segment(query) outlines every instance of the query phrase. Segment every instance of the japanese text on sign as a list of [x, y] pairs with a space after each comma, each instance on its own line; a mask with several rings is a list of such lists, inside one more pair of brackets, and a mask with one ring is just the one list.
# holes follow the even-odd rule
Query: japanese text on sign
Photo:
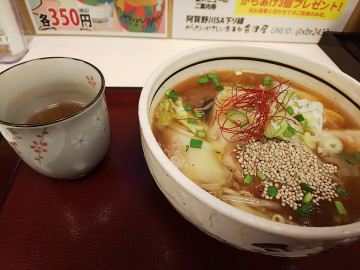
[[242, 15], [268, 16], [283, 17], [306, 18], [328, 20], [337, 20], [341, 15], [348, 1], [349, 0], [331, 0], [327, 1], [323, 0], [237, 0], [235, 11], [235, 14]]
[[48, 8], [48, 14], [39, 13], [38, 17], [41, 24], [40, 30], [50, 29], [52, 27], [62, 26], [64, 27], [73, 26], [77, 26], [81, 25], [82, 28], [86, 28], [90, 29], [92, 26], [90, 15], [89, 16], [88, 11], [84, 12], [81, 8], [79, 13], [77, 9], [73, 8], [68, 10], [64, 8], [55, 9], [53, 8]]
[[268, 25], [256, 25], [252, 26], [249, 24], [244, 25], [244, 17], [232, 17], [228, 16], [224, 17], [218, 16], [197, 16], [187, 15], [186, 18], [185, 31], [191, 31], [220, 32], [229, 33], [233, 32], [254, 33], [266, 33]]

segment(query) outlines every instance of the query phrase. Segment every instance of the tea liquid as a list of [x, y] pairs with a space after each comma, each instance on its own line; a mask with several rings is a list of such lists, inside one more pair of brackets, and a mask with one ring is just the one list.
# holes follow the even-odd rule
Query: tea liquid
[[26, 121], [27, 124], [43, 123], [59, 119], [65, 117], [74, 113], [82, 109], [85, 105], [85, 104], [77, 102], [68, 102], [66, 103], [59, 103], [53, 104], [48, 106], [43, 109], [38, 110], [31, 115]]

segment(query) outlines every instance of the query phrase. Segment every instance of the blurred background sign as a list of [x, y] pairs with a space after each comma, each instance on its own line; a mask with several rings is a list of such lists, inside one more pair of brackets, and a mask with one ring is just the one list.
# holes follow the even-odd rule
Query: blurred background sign
[[25, 2], [33, 24], [36, 34], [45, 34], [62, 35], [66, 34], [71, 35], [94, 35], [150, 37], [167, 37], [167, 19], [168, 7], [167, 0], [60, 0], [56, 1], [50, 0], [26, 0]]
[[327, 1], [311, 0], [290, 0], [286, 1], [274, 0], [189, 0], [185, 1], [179, 0], [173, 0], [173, 22], [172, 37], [177, 38], [221, 40], [242, 40], [284, 42], [294, 42], [317, 43], [325, 31], [343, 31], [350, 18], [359, 2], [358, 0], [331, 0]]

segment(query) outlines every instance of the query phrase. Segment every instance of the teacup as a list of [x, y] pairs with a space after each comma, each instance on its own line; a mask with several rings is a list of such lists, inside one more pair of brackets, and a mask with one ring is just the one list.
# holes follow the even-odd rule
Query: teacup
[[54, 57], [31, 60], [11, 67], [0, 74], [0, 131], [9, 144], [28, 165], [42, 174], [55, 178], [78, 178], [87, 174], [98, 165], [105, 155], [108, 147], [110, 130], [108, 112], [105, 97], [105, 82], [101, 71], [91, 64], [78, 59], [62, 57]]

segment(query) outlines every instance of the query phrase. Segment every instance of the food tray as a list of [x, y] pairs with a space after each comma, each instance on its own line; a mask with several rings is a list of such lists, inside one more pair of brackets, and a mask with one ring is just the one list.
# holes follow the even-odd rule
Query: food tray
[[210, 237], [182, 217], [165, 198], [158, 188], [149, 171], [142, 152], [137, 112], [137, 107], [141, 89], [107, 88], [106, 95], [109, 109], [111, 128], [110, 148], [105, 158], [97, 168], [89, 175], [77, 180], [55, 180], [39, 174], [20, 161], [4, 139], [0, 141], [0, 172], [3, 198], [0, 213], [0, 269], [156, 269], [241, 269], [245, 267], [251, 269], [348, 269], [358, 269], [357, 261], [360, 242], [338, 250], [332, 250], [320, 255], [303, 258], [279, 258], [242, 251]]

